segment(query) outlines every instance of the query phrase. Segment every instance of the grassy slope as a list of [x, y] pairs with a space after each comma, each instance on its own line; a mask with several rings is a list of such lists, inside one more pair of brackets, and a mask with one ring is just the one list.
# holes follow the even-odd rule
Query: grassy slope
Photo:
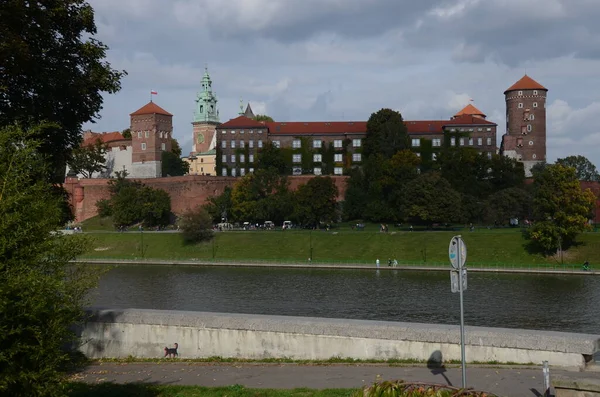
[[[335, 232], [315, 231], [311, 233], [307, 231], [250, 231], [246, 232], [227, 232], [217, 233], [214, 243], [207, 243], [194, 246], [183, 245], [179, 233], [143, 233], [145, 252], [144, 257], [154, 259], [211, 259], [214, 245], [215, 259], [249, 260], [306, 261], [310, 255], [310, 242], [312, 238], [313, 260], [320, 262], [345, 262], [374, 264], [375, 259], [379, 258], [384, 266], [389, 258], [395, 258], [401, 263], [415, 263], [432, 265], [436, 263], [447, 265], [449, 239], [458, 232], [391, 232], [386, 234], [366, 231], [341, 231]], [[558, 264], [556, 259], [529, 254], [524, 247], [524, 241], [518, 230], [479, 230], [461, 233], [468, 247], [468, 265], [473, 266], [485, 264], [523, 265]], [[130, 259], [141, 258], [141, 233], [97, 233], [89, 232], [95, 240], [93, 250], [86, 254], [88, 258], [117, 258]], [[581, 245], [570, 250], [563, 256], [564, 263], [580, 264], [587, 260], [594, 264], [600, 263], [600, 233], [588, 233], [580, 236]]]

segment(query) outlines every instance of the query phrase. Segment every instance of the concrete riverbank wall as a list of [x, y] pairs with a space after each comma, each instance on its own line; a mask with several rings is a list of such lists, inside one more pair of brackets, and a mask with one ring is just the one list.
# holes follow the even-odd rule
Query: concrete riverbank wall
[[[142, 358], [161, 358], [164, 354], [163, 347], [179, 343], [179, 358], [205, 358], [214, 356], [249, 359], [286, 358], [301, 360], [325, 360], [333, 357], [382, 360], [393, 359], [426, 361], [433, 357], [441, 357], [443, 361], [461, 360], [459, 326], [448, 325], [280, 316], [130, 309], [121, 310], [91, 308], [88, 312], [91, 318], [80, 331], [84, 343], [79, 349], [90, 358], [121, 358], [131, 356]], [[600, 335], [593, 335], [529, 330], [476, 327], [466, 327], [466, 356], [468, 362], [491, 362], [529, 364], [540, 364], [546, 360], [553, 366], [583, 369], [600, 347]]]

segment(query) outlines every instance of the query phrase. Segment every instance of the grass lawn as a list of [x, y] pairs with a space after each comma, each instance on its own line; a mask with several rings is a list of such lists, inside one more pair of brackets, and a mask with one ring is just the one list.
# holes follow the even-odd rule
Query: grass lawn
[[[448, 265], [448, 244], [453, 235], [461, 233], [468, 249], [468, 265], [472, 267], [485, 266], [560, 266], [561, 259], [528, 253], [524, 246], [525, 241], [518, 229], [477, 229], [473, 232], [437, 231], [395, 231], [391, 229], [389, 233], [381, 233], [374, 231], [353, 231], [348, 228], [342, 228], [330, 231], [236, 231], [216, 233], [215, 241], [196, 245], [183, 245], [180, 233], [154, 232], [129, 232], [125, 233], [109, 232], [89, 232], [90, 227], [83, 228], [94, 239], [93, 248], [83, 258], [112, 259], [125, 259], [200, 260], [263, 261], [296, 262], [306, 262], [311, 255], [311, 245], [313, 262], [324, 263], [362, 263], [372, 265], [378, 257], [384, 267], [388, 258], [397, 259], [400, 264], [437, 265]], [[593, 266], [600, 263], [600, 233], [587, 233], [580, 236], [579, 245], [564, 253], [561, 263], [580, 265], [587, 259]]]
[[73, 383], [68, 385], [69, 389], [68, 397], [195, 397], [199, 396], [206, 397], [220, 397], [224, 396], [231, 397], [347, 397], [352, 395], [357, 390], [353, 389], [327, 389], [323, 390], [301, 389], [278, 390], [272, 389], [248, 389], [242, 386], [238, 385], [223, 387], [178, 386], [172, 385], [159, 385], [135, 383], [123, 384], [105, 383], [95, 384]]

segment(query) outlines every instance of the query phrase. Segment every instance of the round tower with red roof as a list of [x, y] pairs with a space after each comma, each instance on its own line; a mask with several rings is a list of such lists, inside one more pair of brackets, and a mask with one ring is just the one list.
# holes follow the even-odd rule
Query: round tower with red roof
[[516, 159], [524, 164], [526, 178], [530, 177], [532, 168], [536, 163], [546, 162], [546, 101], [548, 89], [537, 82], [530, 77], [526, 75], [505, 91], [506, 111], [506, 132], [502, 139], [501, 154]]

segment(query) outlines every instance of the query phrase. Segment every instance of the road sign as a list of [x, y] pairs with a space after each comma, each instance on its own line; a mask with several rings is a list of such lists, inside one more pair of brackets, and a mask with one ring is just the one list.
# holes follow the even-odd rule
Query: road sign
[[[450, 271], [451, 279], [451, 292], [453, 293], [457, 293], [460, 291], [459, 282], [459, 271], [453, 270]], [[462, 284], [462, 289], [463, 291], [467, 290], [467, 270], [463, 268], [462, 273], [463, 271]]]
[[455, 269], [463, 268], [466, 261], [467, 253], [466, 245], [460, 236], [455, 236], [450, 240], [449, 251], [449, 257], [452, 267]]

